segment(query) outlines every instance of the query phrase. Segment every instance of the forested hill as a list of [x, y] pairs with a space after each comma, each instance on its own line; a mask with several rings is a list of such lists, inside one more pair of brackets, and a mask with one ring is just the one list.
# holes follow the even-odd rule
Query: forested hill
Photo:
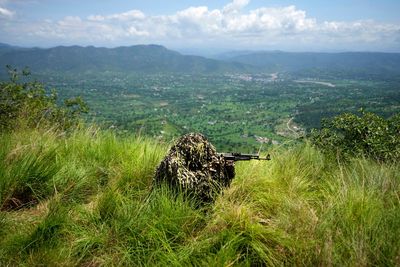
[[239, 72], [248, 71], [254, 69], [241, 63], [224, 62], [218, 60], [203, 58], [205, 57], [183, 55], [159, 45], [138, 45], [126, 47], [106, 48], [71, 46], [67, 47], [61, 46], [46, 49], [38, 48], [20, 48], [3, 45], [0, 48], [0, 66], [10, 65], [14, 67], [21, 68], [28, 66], [36, 72], [51, 71], [59, 71], [77, 73], [84, 71], [90, 71], [94, 72], [103, 71], [131, 72], [150, 73], [168, 72], [191, 73], [206, 73]]
[[389, 74], [400, 74], [400, 53], [361, 52], [327, 53], [297, 52], [265, 51], [254, 52], [246, 51], [239, 51], [235, 52], [229, 52], [215, 57], [231, 62], [236, 62], [251, 65], [271, 71], [281, 71], [294, 72], [307, 70], [311, 70], [362, 73], [371, 75], [375, 74], [380, 75]]
[[[301, 52], [297, 53], [277, 51], [237, 51], [222, 54], [212, 59], [199, 56], [184, 55], [159, 45], [138, 45], [125, 47], [107, 48], [89, 46], [85, 47], [77, 46], [60, 46], [46, 49], [40, 48], [24, 48], [12, 46], [5, 44], [0, 44], [0, 66], [10, 65], [20, 69], [26, 66], [34, 69], [36, 73], [43, 72], [68, 72], [72, 73], [113, 71], [117, 72], [156, 73], [167, 73], [210, 74], [231, 72], [286, 72], [308, 74], [316, 73], [320, 75], [324, 73], [336, 73], [342, 75], [356, 75], [371, 76], [376, 75], [380, 77], [400, 75], [400, 53], [357, 52], [335, 53], [321, 53]], [[0, 68], [0, 72], [4, 72], [4, 68]]]

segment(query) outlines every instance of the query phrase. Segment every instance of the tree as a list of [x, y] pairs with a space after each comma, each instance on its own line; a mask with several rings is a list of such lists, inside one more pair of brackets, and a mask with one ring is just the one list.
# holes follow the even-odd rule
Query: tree
[[6, 66], [9, 76], [9, 81], [0, 82], [0, 131], [9, 131], [21, 126], [31, 127], [29, 128], [48, 126], [54, 127], [65, 130], [77, 124], [82, 113], [87, 113], [88, 107], [81, 97], [70, 98], [64, 101], [64, 105], [61, 106], [57, 104], [57, 95], [55, 89], [48, 93], [43, 83], [30, 80], [30, 72], [28, 68], [21, 71], [14, 69], [10, 66]]
[[361, 116], [350, 113], [344, 113], [335, 117], [331, 120], [322, 120], [322, 129], [313, 129], [310, 138], [312, 143], [324, 151], [330, 153], [334, 152], [345, 157], [348, 156], [364, 156], [372, 158], [379, 161], [396, 161], [400, 159], [400, 113], [388, 119], [385, 119], [373, 113], [367, 112], [360, 110]]

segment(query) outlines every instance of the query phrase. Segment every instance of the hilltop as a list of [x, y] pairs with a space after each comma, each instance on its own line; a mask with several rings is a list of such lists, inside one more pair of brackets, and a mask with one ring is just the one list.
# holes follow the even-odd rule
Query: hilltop
[[237, 174], [231, 186], [217, 198], [215, 204], [198, 210], [192, 201], [173, 194], [166, 189], [152, 190], [151, 185], [155, 168], [167, 151], [168, 145], [140, 137], [117, 138], [113, 133], [90, 128], [85, 130], [76, 130], [66, 135], [49, 130], [27, 130], [1, 135], [0, 154], [0, 205], [0, 263], [15, 266], [23, 265], [114, 266], [134, 265], [153, 266], [188, 266], [265, 265], [272, 266], [293, 265], [300, 266], [323, 265], [364, 265], [396, 266], [399, 262], [400, 204], [398, 199], [400, 188], [399, 165], [384, 164], [365, 159], [352, 158], [348, 164], [339, 163], [306, 144], [290, 149], [269, 151], [272, 157], [270, 162], [256, 161], [237, 164]]
[[87, 107], [80, 97], [67, 98], [62, 105], [54, 92], [49, 93], [41, 82], [28, 80], [29, 72], [9, 69], [10, 81], [0, 83], [3, 94], [0, 100], [0, 264], [8, 266], [167, 266], [345, 266], [399, 266], [400, 248], [400, 166], [398, 162], [400, 155], [400, 114], [385, 119], [372, 113], [361, 112], [362, 116], [347, 113], [326, 122], [322, 131], [312, 131], [311, 138], [287, 145], [269, 146], [260, 152], [271, 154], [272, 161], [239, 162], [236, 166], [236, 175], [230, 187], [217, 196], [212, 204], [199, 207], [195, 200], [173, 192], [165, 186], [153, 188], [153, 179], [156, 167], [166, 154], [172, 143], [158, 138], [145, 137], [141, 132], [121, 134], [116, 131], [100, 129], [96, 125], [84, 124], [79, 116], [87, 111]]

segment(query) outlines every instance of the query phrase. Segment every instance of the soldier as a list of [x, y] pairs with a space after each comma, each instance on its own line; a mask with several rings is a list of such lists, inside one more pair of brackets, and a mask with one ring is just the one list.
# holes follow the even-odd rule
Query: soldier
[[208, 203], [212, 202], [217, 194], [225, 187], [229, 186], [235, 175], [234, 170], [234, 161], [225, 161], [224, 156], [217, 153], [214, 147], [202, 134], [191, 133], [181, 137], [173, 147], [169, 151], [167, 155], [157, 168], [154, 180], [155, 185], [165, 182], [174, 189], [178, 189], [203, 203]]
[[260, 158], [258, 154], [226, 153], [217, 153], [214, 147], [203, 135], [195, 133], [191, 133], [181, 137], [177, 142], [170, 150], [167, 155], [157, 168], [154, 180], [154, 184], [159, 184], [164, 182], [174, 189], [178, 189], [203, 203], [208, 203], [212, 202], [217, 194], [224, 188], [229, 186], [235, 175], [235, 161], [248, 160], [254, 159], [261, 160], [271, 160], [269, 155], [265, 158]]

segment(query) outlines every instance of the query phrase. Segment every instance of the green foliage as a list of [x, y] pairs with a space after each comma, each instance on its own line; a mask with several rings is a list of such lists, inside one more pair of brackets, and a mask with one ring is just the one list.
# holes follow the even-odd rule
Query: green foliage
[[86, 201], [92, 195], [109, 183], [114, 183], [123, 189], [128, 190], [132, 187], [137, 195], [141, 195], [150, 186], [155, 166], [159, 161], [164, 148], [155, 144], [144, 138], [124, 139], [117, 139], [113, 133], [101, 131], [95, 128], [91, 128], [84, 130], [74, 130], [67, 137], [54, 130], [29, 130], [0, 134], [0, 210], [12, 210], [30, 207], [52, 197], [56, 194], [60, 194], [66, 203], [70, 203]]
[[57, 173], [60, 168], [56, 160], [56, 152], [54, 148], [47, 149], [40, 146], [38, 149], [30, 149], [23, 154], [18, 156], [18, 158], [8, 159], [14, 161], [10, 168], [6, 168], [0, 184], [0, 207], [5, 210], [16, 209], [35, 204], [41, 199], [47, 196], [50, 190], [48, 183], [51, 178]]
[[63, 227], [66, 222], [67, 214], [67, 210], [60, 204], [55, 201], [50, 203], [47, 214], [39, 224], [35, 228], [32, 233], [25, 238], [24, 251], [22, 252], [32, 252], [32, 251], [44, 248], [44, 249], [48, 249], [56, 245], [60, 241], [62, 234]]
[[66, 100], [63, 106], [57, 105], [57, 95], [54, 90], [48, 94], [43, 83], [29, 80], [30, 71], [26, 68], [20, 72], [16, 69], [7, 66], [10, 79], [8, 82], [0, 82], [0, 131], [11, 130], [17, 127], [38, 127], [46, 125], [52, 127], [56, 127], [60, 129], [67, 129], [74, 125], [78, 122], [79, 114], [87, 112], [87, 106], [80, 97], [71, 98]]
[[345, 157], [354, 156], [358, 157], [363, 156], [369, 157], [379, 161], [395, 161], [400, 159], [400, 114], [395, 115], [388, 119], [385, 119], [375, 114], [361, 110], [361, 117], [355, 114], [347, 113], [334, 117], [332, 120], [326, 120], [322, 122], [323, 127], [319, 130], [314, 129], [311, 134], [311, 141], [319, 148], [328, 153], [336, 153]]
[[[272, 160], [267, 162], [255, 161], [237, 163], [237, 174], [230, 187], [218, 196], [214, 205], [197, 209], [194, 202], [170, 191], [167, 187], [150, 188], [155, 169], [167, 150], [166, 146], [141, 137], [117, 137], [112, 133], [90, 128], [85, 130], [75, 130], [66, 136], [53, 131], [43, 131], [36, 129], [2, 134], [0, 141], [0, 173], [2, 178], [21, 168], [20, 175], [14, 177], [22, 186], [25, 181], [20, 176], [43, 174], [42, 196], [35, 205], [12, 211], [0, 210], [0, 262], [6, 266], [51, 266], [55, 265], [78, 266], [310, 266], [397, 266], [400, 247], [400, 207], [399, 198], [400, 186], [399, 165], [394, 163], [381, 163], [363, 158], [351, 159], [344, 165], [332, 159], [310, 145], [272, 151]], [[3, 192], [13, 191], [13, 187], [3, 186]]]

